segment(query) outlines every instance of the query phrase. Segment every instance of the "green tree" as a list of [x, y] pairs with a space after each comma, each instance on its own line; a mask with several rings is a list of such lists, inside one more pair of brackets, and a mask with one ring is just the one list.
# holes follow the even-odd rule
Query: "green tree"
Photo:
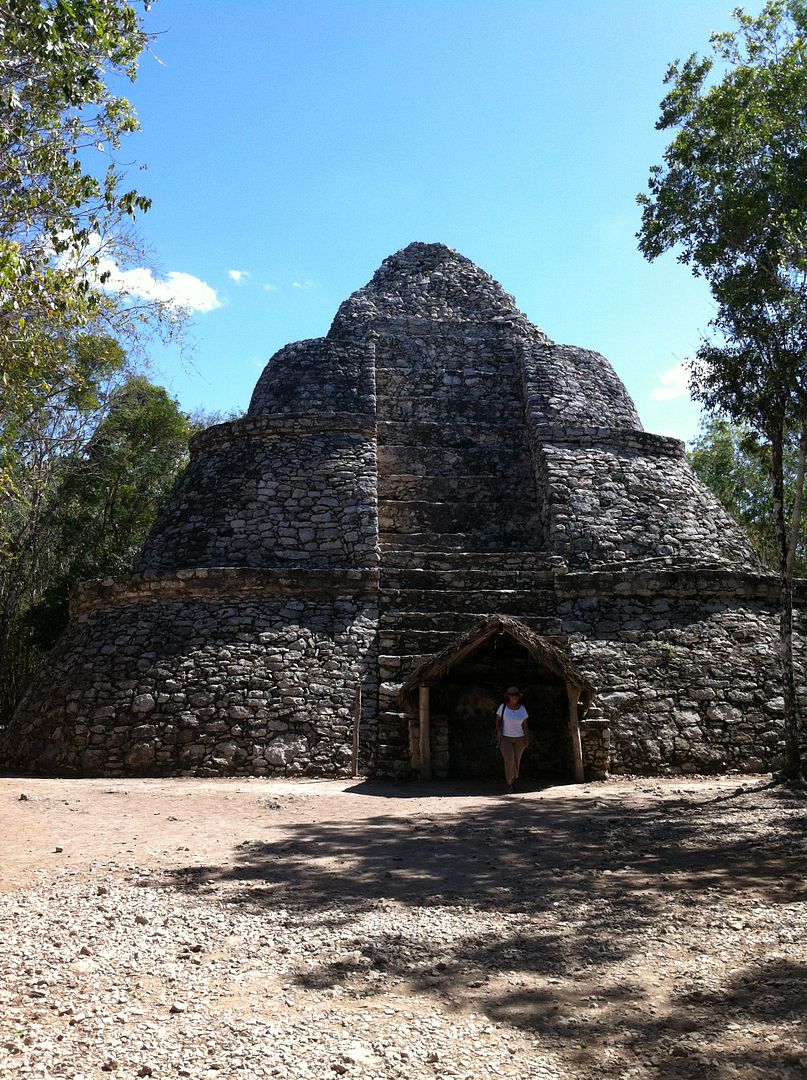
[[18, 535], [7, 537], [7, 556], [0, 575], [0, 722], [11, 713], [29, 678], [67, 623], [69, 594], [80, 580], [128, 572], [165, 498], [187, 460], [188, 439], [194, 431], [190, 420], [164, 390], [138, 375], [111, 389], [99, 412], [97, 399], [86, 401], [85, 428], [76, 427], [74, 444], [56, 463], [32, 441], [26, 453], [47, 463], [47, 483], [38, 478], [36, 512], [23, 517]]
[[49, 578], [54, 541], [52, 521], [55, 493], [62, 479], [67, 463], [80, 452], [104, 414], [125, 359], [121, 347], [111, 339], [76, 334], [62, 345], [72, 353], [64, 364], [81, 371], [82, 379], [68, 378], [31, 396], [25, 415], [19, 414], [13, 426], [6, 429], [5, 476], [10, 479], [0, 491], [0, 669], [8, 697], [15, 698], [21, 680], [28, 676], [26, 666], [19, 658], [20, 638], [17, 632], [20, 619]]
[[[130, 185], [119, 152], [126, 136], [139, 128], [135, 111], [117, 89], [135, 78], [139, 58], [147, 40], [142, 18], [150, 5], [143, 0], [0, 0], [0, 667], [5, 681], [0, 689], [0, 714], [17, 695], [43, 637], [44, 618], [35, 629], [36, 615], [66, 593], [72, 575], [111, 564], [114, 550], [123, 566], [144, 527], [146, 509], [138, 520], [123, 479], [112, 476], [114, 454], [99, 447], [136, 392], [130, 380], [149, 334], [156, 331], [168, 337], [180, 328], [184, 314], [168, 303], [127, 296], [118, 273], [143, 260], [131, 229], [135, 217], [149, 208], [149, 199]], [[79, 538], [72, 515], [85, 515], [86, 528], [96, 528], [96, 541], [86, 532]], [[129, 441], [132, 472], [137, 475], [135, 428]], [[98, 476], [116, 487], [114, 495], [98, 493]], [[103, 504], [108, 518], [99, 526], [95, 503]], [[78, 512], [80, 474], [87, 502]], [[127, 419], [145, 421], [142, 407]], [[128, 440], [119, 435], [119, 453]]]
[[[765, 564], [775, 571], [777, 564], [777, 546], [773, 516], [773, 501], [770, 478], [771, 462], [770, 446], [760, 440], [758, 435], [746, 426], [731, 423], [726, 417], [712, 416], [706, 418], [688, 456], [689, 463], [695, 473], [712, 491], [743, 528]], [[786, 439], [784, 459], [785, 504], [791, 515], [799, 461], [798, 440], [791, 435]], [[802, 521], [795, 553], [795, 569], [799, 576], [807, 575], [807, 522]]]
[[51, 580], [33, 611], [39, 628], [37, 644], [49, 648], [67, 623], [67, 602], [73, 587], [82, 580], [129, 572], [160, 507], [178, 474], [187, 462], [187, 448], [192, 429], [189, 419], [162, 387], [151, 384], [144, 376], [136, 376], [114, 391], [107, 412], [85, 446], [67, 462], [59, 483], [54, 490], [52, 506]]
[[149, 200], [126, 183], [126, 168], [116, 160], [122, 139], [139, 126], [129, 101], [109, 90], [112, 80], [134, 79], [139, 55], [147, 40], [138, 11], [149, 6], [117, 0], [0, 0], [0, 418], [0, 486], [8, 486], [15, 479], [9, 465], [22, 427], [54, 392], [58, 395], [71, 388], [78, 396], [87, 385], [88, 374], [80, 359], [75, 339], [114, 337], [124, 342], [130, 355], [144, 329], [160, 327], [169, 334], [176, 325], [176, 311], [164, 303], [134, 303], [119, 292], [104, 288], [112, 266], [125, 267], [137, 252], [127, 223], [149, 207]]
[[[648, 194], [639, 195], [643, 222], [638, 236], [640, 249], [650, 260], [675, 246], [680, 260], [707, 279], [718, 307], [711, 341], [703, 342], [692, 370], [692, 389], [704, 404], [749, 427], [768, 448], [780, 586], [780, 634], [785, 724], [785, 771], [792, 780], [801, 779], [800, 735], [792, 657], [792, 586], [796, 541], [799, 532], [807, 435], [807, 29], [806, 0], [768, 0], [757, 17], [735, 9], [736, 30], [711, 36], [712, 57], [693, 56], [670, 65], [665, 81], [670, 88], [662, 102], [658, 130], [676, 129], [660, 165], [651, 169]], [[799, 431], [800, 457], [790, 523], [785, 500], [784, 461], [787, 432]]]

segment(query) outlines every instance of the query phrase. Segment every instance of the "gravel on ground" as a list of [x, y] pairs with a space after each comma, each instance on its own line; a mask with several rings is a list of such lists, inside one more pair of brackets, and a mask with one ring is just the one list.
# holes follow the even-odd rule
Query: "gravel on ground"
[[493, 788], [455, 783], [391, 785], [363, 781], [169, 780], [60, 780], [4, 776], [0, 786], [0, 1076], [90, 1080], [107, 1077], [432, 1079], [571, 1078], [802, 1080], [807, 1073], [807, 800], [761, 776], [677, 780], [617, 779], [601, 783], [525, 789], [510, 797]]

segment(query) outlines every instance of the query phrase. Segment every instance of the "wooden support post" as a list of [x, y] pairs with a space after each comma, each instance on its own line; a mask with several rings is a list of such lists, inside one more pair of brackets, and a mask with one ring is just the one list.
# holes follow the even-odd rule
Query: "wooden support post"
[[419, 686], [419, 737], [420, 759], [420, 779], [424, 781], [431, 780], [430, 724], [429, 686]]
[[584, 774], [581, 743], [578, 716], [578, 704], [581, 692], [580, 688], [567, 680], [566, 684], [569, 710], [569, 716], [568, 723], [573, 772], [575, 781], [579, 783], [584, 782]]
[[358, 774], [359, 734], [362, 706], [362, 694], [361, 683], [356, 688], [354, 711], [353, 739], [352, 750], [352, 765], [351, 774], [355, 778]]

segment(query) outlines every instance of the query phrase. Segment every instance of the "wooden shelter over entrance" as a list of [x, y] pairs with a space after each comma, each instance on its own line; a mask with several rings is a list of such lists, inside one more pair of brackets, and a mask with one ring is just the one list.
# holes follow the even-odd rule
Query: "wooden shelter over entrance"
[[[473, 628], [455, 638], [443, 650], [419, 664], [401, 686], [398, 699], [410, 718], [410, 751], [413, 769], [424, 780], [431, 779], [433, 770], [440, 775], [460, 772], [478, 775], [491, 744], [494, 714], [503, 685], [516, 682], [535, 691], [527, 696], [536, 761], [554, 764], [553, 773], [568, 771], [568, 778], [583, 781], [584, 771], [580, 721], [590, 707], [595, 691], [590, 681], [576, 669], [559, 646], [513, 617], [497, 614], [480, 620]], [[458, 692], [442, 695], [438, 724], [433, 723], [432, 692], [453, 675]], [[503, 640], [510, 648], [499, 648]]]

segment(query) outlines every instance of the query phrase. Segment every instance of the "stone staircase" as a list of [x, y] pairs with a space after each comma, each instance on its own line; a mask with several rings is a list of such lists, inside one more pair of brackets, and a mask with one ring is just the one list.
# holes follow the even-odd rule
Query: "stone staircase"
[[[396, 698], [401, 685], [414, 668], [485, 617], [495, 613], [513, 614], [540, 632], [557, 632], [558, 624], [552, 616], [554, 598], [551, 562], [544, 554], [543, 526], [537, 507], [534, 476], [523, 421], [523, 397], [516, 357], [498, 352], [495, 340], [470, 347], [466, 337], [451, 336], [442, 341], [439, 353], [413, 347], [403, 356], [380, 345], [377, 358], [378, 474], [378, 506], [381, 555], [379, 639], [379, 708], [378, 771], [386, 775], [409, 772], [410, 723]], [[416, 385], [421, 394], [414, 398], [411, 387]]]
[[383, 422], [378, 423], [378, 501], [379, 529], [382, 551], [408, 548], [437, 551], [513, 551], [540, 548], [541, 525], [535, 505], [534, 480], [523, 432], [518, 426], [480, 421], [468, 426], [453, 421], [439, 424]]
[[551, 635], [560, 633], [560, 622], [554, 615], [554, 573], [549, 560], [535, 553], [395, 550], [391, 548], [384, 553], [380, 578], [379, 657], [379, 771], [388, 774], [406, 770], [399, 765], [409, 759], [410, 722], [396, 697], [403, 682], [418, 665], [442, 650], [456, 638], [493, 613], [511, 614], [539, 633]]

